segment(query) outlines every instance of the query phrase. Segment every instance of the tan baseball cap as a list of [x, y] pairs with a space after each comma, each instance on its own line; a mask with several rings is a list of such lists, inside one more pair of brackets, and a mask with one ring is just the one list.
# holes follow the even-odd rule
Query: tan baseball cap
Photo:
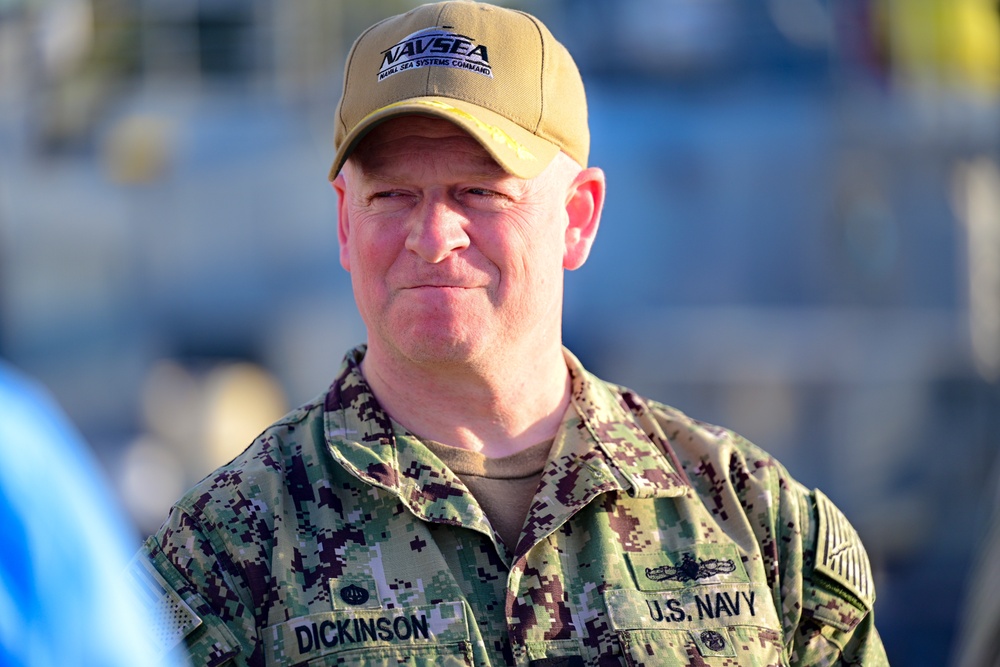
[[358, 142], [377, 124], [398, 116], [416, 114], [441, 118], [457, 124], [477, 140], [506, 171], [523, 179], [539, 175], [561, 149], [582, 166], [587, 166], [589, 147], [586, 100], [582, 79], [570, 54], [538, 19], [526, 13], [466, 0], [456, 0], [424, 5], [379, 22], [360, 35], [349, 53], [345, 72], [343, 94], [337, 109], [335, 136], [336, 155], [329, 176], [333, 180]]

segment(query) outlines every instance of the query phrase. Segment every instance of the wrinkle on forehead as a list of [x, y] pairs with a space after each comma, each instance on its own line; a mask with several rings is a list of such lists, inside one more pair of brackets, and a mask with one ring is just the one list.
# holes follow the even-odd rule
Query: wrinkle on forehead
[[506, 175], [505, 171], [474, 138], [453, 123], [439, 119], [417, 116], [405, 116], [387, 121], [374, 128], [360, 143], [348, 159], [366, 175], [385, 174], [387, 165], [404, 157], [415, 156], [425, 157], [429, 153], [449, 154], [453, 156], [461, 156], [483, 176], [496, 177]]

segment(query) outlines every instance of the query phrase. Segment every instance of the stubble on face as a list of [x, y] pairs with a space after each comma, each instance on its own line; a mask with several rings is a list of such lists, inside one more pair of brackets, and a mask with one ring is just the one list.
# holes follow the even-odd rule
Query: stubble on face
[[366, 137], [345, 168], [345, 191], [350, 214], [349, 261], [356, 299], [369, 330], [369, 351], [385, 349], [412, 362], [443, 364], [467, 363], [497, 355], [533, 336], [559, 337], [562, 292], [560, 187], [568, 181], [564, 173], [546, 173], [530, 182], [507, 175], [478, 143], [450, 122], [409, 117], [382, 124]]

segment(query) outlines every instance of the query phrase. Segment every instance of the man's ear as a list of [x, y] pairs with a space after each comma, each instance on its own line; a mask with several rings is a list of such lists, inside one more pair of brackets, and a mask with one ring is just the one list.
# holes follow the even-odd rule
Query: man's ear
[[581, 170], [574, 179], [568, 190], [566, 205], [568, 224], [565, 234], [565, 247], [563, 267], [568, 270], [575, 270], [584, 264], [588, 257], [598, 230], [606, 192], [605, 172], [595, 166]]
[[342, 170], [332, 182], [332, 185], [338, 196], [338, 204], [337, 208], [338, 222], [339, 259], [341, 264], [344, 269], [350, 272], [350, 260], [349, 256], [348, 243], [350, 228], [350, 224], [348, 212], [346, 188], [346, 180]]

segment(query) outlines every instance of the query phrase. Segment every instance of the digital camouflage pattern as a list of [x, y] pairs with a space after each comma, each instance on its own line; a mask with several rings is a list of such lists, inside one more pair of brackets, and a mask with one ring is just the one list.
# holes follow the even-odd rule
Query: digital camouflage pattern
[[508, 551], [460, 480], [414, 436], [394, 424], [373, 397], [358, 368], [365, 347], [353, 349], [329, 392], [268, 428], [244, 453], [200, 483], [174, 507], [164, 527], [146, 542], [131, 568], [164, 618], [159, 645], [164, 652], [187, 646], [195, 665], [709, 665], [887, 665], [872, 619], [873, 588], [866, 554], [846, 519], [822, 494], [800, 487], [774, 459], [732, 432], [696, 422], [675, 410], [594, 378], [567, 352], [573, 383], [572, 400], [516, 548]]

